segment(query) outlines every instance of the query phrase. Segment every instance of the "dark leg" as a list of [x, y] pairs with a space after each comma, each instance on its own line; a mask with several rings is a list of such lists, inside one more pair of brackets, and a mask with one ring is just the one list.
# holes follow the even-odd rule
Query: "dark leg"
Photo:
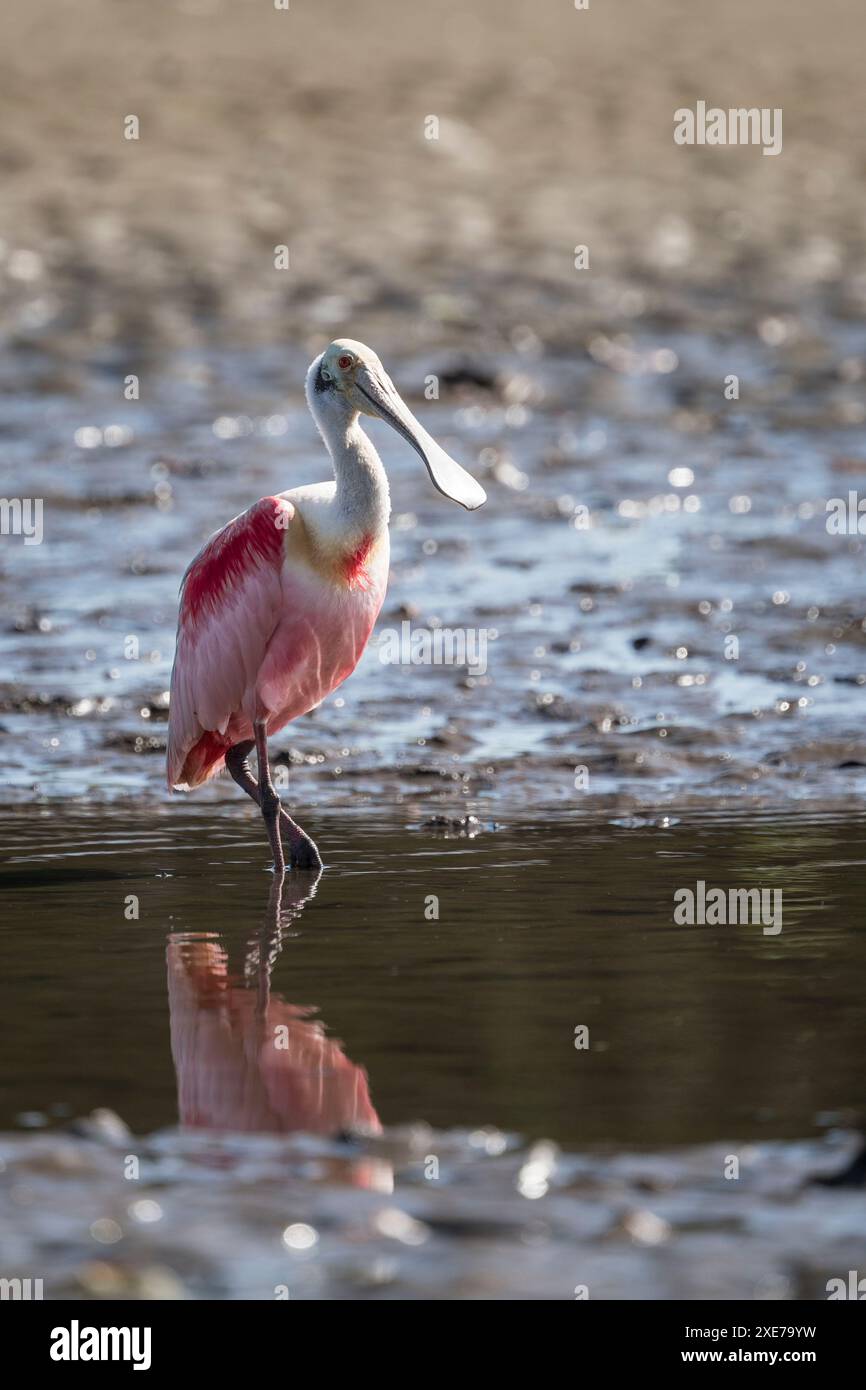
[[280, 801], [279, 796], [271, 780], [267, 748], [267, 738], [266, 723], [257, 722], [254, 726], [259, 778], [259, 803], [268, 834], [274, 859], [274, 871], [281, 876], [286, 871], [280, 829]]
[[280, 828], [288, 837], [290, 863], [292, 867], [317, 870], [322, 870], [322, 861], [316, 846], [310, 838], [292, 819], [281, 804], [279, 796], [271, 781], [267, 748], [266, 722], [258, 722], [254, 725], [259, 773], [259, 784], [262, 812], [267, 824], [269, 814], [273, 814], [278, 844]]
[[247, 742], [236, 744], [229, 749], [225, 757], [225, 764], [234, 781], [259, 805], [260, 801], [258, 785], [253, 776], [249, 763], [249, 755], [255, 745], [253, 740]]
[[[315, 844], [291, 818], [277, 798], [281, 830], [288, 836], [291, 867], [321, 870], [322, 862]], [[249, 763], [249, 755], [255, 745], [253, 740], [233, 746], [226, 755], [226, 765], [231, 775], [238, 785], [261, 807], [262, 803], [259, 785], [253, 776]], [[277, 791], [272, 787], [275, 797]]]

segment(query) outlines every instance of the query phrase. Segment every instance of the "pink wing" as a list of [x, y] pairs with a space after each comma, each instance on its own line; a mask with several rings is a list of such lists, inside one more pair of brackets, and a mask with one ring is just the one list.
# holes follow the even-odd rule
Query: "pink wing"
[[227, 749], [237, 740], [240, 729], [248, 730], [258, 713], [254, 707], [256, 680], [281, 615], [283, 603], [280, 574], [285, 554], [285, 535], [296, 510], [287, 499], [271, 496], [262, 499], [215, 534], [191, 563], [182, 581], [176, 650], [171, 680], [167, 760], [168, 787], [200, 785], [221, 768]]

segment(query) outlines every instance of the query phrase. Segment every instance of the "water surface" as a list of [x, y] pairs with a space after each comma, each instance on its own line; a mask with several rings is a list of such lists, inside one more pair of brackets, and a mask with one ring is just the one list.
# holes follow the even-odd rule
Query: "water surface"
[[[658, 1146], [725, 1138], [799, 1137], [860, 1115], [866, 1016], [861, 904], [866, 818], [830, 816], [551, 817], [547, 822], [470, 823], [470, 831], [424, 828], [420, 819], [323, 815], [309, 821], [328, 865], [320, 880], [288, 876], [277, 926], [261, 826], [237, 800], [219, 809], [156, 811], [23, 808], [3, 816], [1, 972], [6, 988], [0, 1127], [112, 1107], [139, 1133], [176, 1123], [326, 1132], [423, 1120], [442, 1128], [488, 1124], [573, 1145]], [[775, 888], [783, 894], [783, 930], [767, 935], [760, 926], [678, 926], [673, 922], [674, 890], [701, 879], [710, 886]], [[285, 1028], [286, 1055], [275, 1057], [255, 1030]], [[578, 1027], [589, 1028], [589, 1048], [574, 1047]], [[309, 1077], [319, 1077], [318, 1099], [308, 1094]]]

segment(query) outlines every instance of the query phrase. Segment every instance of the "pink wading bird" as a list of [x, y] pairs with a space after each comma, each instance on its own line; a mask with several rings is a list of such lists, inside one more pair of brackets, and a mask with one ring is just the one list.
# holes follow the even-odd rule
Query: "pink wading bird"
[[[374, 352], [357, 341], [337, 339], [311, 364], [306, 377], [306, 399], [332, 460], [335, 481], [306, 485], [260, 500], [214, 535], [193, 560], [182, 581], [176, 651], [172, 673], [167, 758], [168, 788], [196, 788], [225, 766], [239, 786], [260, 806], [278, 874], [285, 870], [281, 829], [286, 836], [293, 868], [322, 868], [317, 846], [283, 809], [269, 771], [267, 737], [314, 708], [353, 671], [363, 652], [384, 599], [389, 568], [389, 487], [383, 465], [359, 422], [359, 413], [384, 419], [418, 451], [438, 491], [471, 511], [486, 501], [483, 488], [436, 444], [403, 402]], [[256, 746], [259, 780], [255, 781], [247, 759]]]

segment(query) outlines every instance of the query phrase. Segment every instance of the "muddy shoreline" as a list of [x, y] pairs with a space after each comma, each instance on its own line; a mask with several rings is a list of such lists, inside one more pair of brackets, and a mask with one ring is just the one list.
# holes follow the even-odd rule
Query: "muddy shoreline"
[[0, 1137], [4, 1207], [4, 1261], [21, 1278], [41, 1279], [46, 1300], [235, 1299], [424, 1300], [725, 1299], [783, 1301], [825, 1299], [829, 1281], [858, 1266], [866, 1237], [861, 1194], [815, 1181], [846, 1166], [857, 1146], [853, 1136], [747, 1149], [736, 1182], [726, 1179], [737, 1144], [655, 1154], [567, 1154], [544, 1142], [528, 1148], [494, 1130], [441, 1133], [420, 1126], [354, 1142], [159, 1133], [139, 1140], [114, 1117], [82, 1122], [87, 1138], [59, 1133]]

